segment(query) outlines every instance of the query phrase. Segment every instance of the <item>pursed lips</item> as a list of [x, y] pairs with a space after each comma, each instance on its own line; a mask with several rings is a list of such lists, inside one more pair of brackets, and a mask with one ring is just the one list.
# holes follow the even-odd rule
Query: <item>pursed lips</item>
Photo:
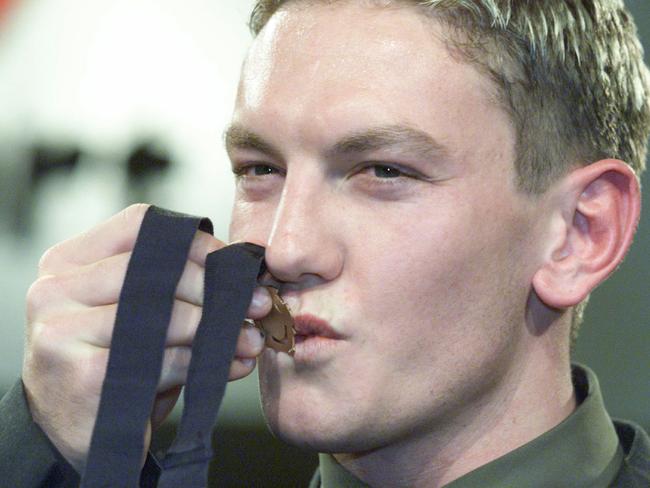
[[335, 340], [343, 339], [343, 336], [334, 330], [328, 322], [314, 315], [305, 313], [302, 313], [294, 317], [294, 322], [296, 333], [296, 339], [298, 343], [310, 337], [318, 337]]

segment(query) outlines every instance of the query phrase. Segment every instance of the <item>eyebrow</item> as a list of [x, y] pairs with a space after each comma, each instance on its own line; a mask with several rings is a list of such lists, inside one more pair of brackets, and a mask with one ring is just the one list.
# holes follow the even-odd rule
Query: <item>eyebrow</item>
[[352, 134], [337, 142], [329, 152], [333, 156], [342, 156], [388, 149], [396, 149], [404, 152], [411, 153], [426, 157], [445, 157], [449, 155], [449, 150], [430, 135], [423, 131], [404, 125], [391, 125], [387, 126], [381, 126], [363, 130]]
[[234, 149], [245, 149], [254, 150], [268, 155], [281, 160], [281, 152], [271, 144], [266, 141], [260, 136], [253, 132], [237, 124], [233, 124], [228, 127], [224, 133], [223, 137], [227, 151], [229, 152]]
[[[336, 142], [333, 147], [326, 151], [327, 157], [332, 158], [349, 156], [374, 151], [392, 149], [414, 154], [428, 158], [444, 158], [449, 156], [449, 151], [446, 147], [424, 131], [403, 125], [389, 125], [369, 128], [351, 134]], [[275, 158], [281, 159], [281, 151], [255, 133], [237, 124], [232, 124], [224, 133], [224, 139], [227, 150], [237, 149], [249, 149], [261, 152]]]

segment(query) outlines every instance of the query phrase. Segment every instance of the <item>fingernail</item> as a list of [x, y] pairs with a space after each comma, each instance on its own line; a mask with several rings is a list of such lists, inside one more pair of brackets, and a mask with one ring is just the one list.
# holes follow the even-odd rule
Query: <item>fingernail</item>
[[250, 368], [254, 367], [256, 363], [256, 359], [254, 358], [241, 358], [243, 359], [239, 359], [239, 360], [245, 367]]
[[257, 328], [253, 327], [247, 327], [246, 330], [247, 337], [250, 344], [255, 350], [261, 350], [264, 344], [264, 340], [260, 332]]
[[270, 301], [270, 297], [268, 291], [262, 287], [258, 287], [254, 290], [252, 299], [251, 304], [253, 308], [258, 308], [260, 309], [266, 306]]

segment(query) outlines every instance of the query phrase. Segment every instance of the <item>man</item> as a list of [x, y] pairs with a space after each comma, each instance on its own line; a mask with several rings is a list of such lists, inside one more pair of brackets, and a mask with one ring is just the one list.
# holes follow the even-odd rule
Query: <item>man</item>
[[[594, 486], [648, 486], [648, 435], [631, 424], [610, 422], [592, 372], [570, 365], [570, 347], [589, 293], [617, 267], [632, 241], [640, 210], [639, 183], [650, 125], [649, 84], [632, 20], [618, 1], [336, 1], [259, 1], [251, 17], [256, 39], [245, 62], [232, 123], [225, 136], [237, 183], [230, 238], [264, 244], [269, 275], [263, 284], [275, 284], [295, 314], [298, 340], [294, 357], [265, 348], [254, 330], [243, 330], [230, 378], [248, 375], [258, 354], [264, 412], [271, 430], [288, 442], [324, 453], [313, 486]], [[119, 289], [144, 209], [137, 205], [81, 236], [52, 248], [42, 259], [39, 278], [29, 292], [27, 344], [23, 383], [36, 434], [42, 431], [60, 456], [78, 471], [83, 468], [98, 401]], [[202, 264], [206, 253], [224, 244], [199, 232], [179, 287], [152, 426], [167, 416], [183, 383], [201, 305]], [[249, 309], [250, 318], [264, 317], [270, 309], [269, 297], [260, 289]], [[47, 464], [31, 459], [42, 473], [65, 464], [60, 458]]]

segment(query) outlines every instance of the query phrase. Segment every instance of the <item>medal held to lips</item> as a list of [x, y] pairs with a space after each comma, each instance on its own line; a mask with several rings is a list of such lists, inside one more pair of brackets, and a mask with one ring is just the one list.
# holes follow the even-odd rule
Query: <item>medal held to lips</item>
[[266, 287], [271, 296], [272, 302], [272, 308], [270, 313], [262, 319], [254, 321], [256, 327], [264, 333], [265, 337], [265, 345], [277, 351], [286, 353], [293, 356], [295, 352], [295, 333], [294, 322], [289, 308], [279, 294], [277, 289], [273, 287]]

